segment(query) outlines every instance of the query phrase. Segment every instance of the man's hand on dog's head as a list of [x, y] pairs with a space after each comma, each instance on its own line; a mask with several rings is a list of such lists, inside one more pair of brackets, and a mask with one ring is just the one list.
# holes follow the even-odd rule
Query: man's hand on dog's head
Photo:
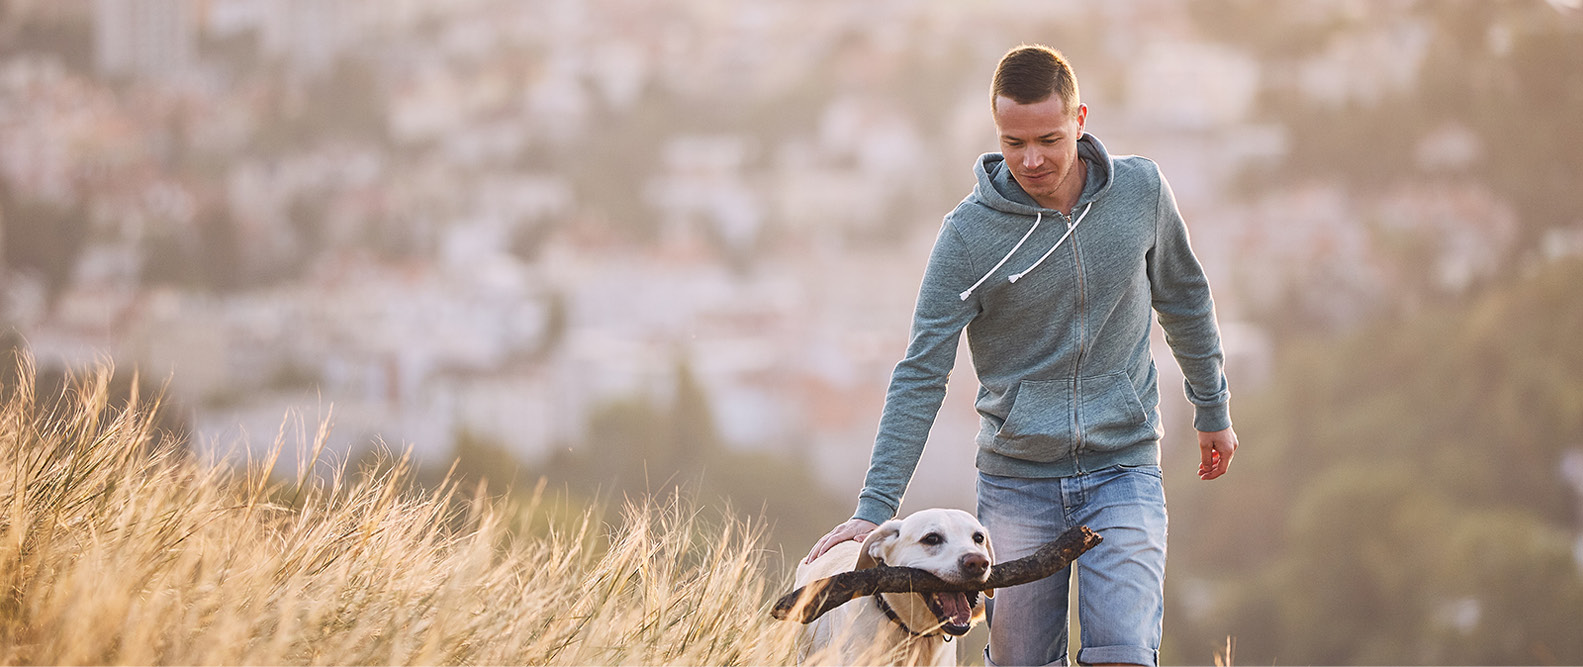
[[877, 528], [877, 524], [861, 519], [853, 518], [837, 526], [818, 541], [805, 559], [804, 563], [811, 563], [831, 548], [836, 545], [849, 540], [861, 541]]

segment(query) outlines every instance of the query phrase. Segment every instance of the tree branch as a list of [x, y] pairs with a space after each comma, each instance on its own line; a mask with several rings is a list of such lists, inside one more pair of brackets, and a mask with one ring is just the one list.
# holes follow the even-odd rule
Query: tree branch
[[830, 610], [856, 598], [885, 592], [896, 593], [913, 592], [917, 593], [966, 592], [1003, 588], [1030, 582], [1050, 576], [1068, 567], [1071, 562], [1100, 542], [1102, 538], [1084, 525], [1070, 529], [1029, 556], [994, 565], [987, 580], [982, 584], [948, 582], [924, 570], [908, 567], [881, 566], [867, 569], [844, 572], [797, 589], [777, 600], [770, 613], [777, 620], [795, 619], [808, 624]]

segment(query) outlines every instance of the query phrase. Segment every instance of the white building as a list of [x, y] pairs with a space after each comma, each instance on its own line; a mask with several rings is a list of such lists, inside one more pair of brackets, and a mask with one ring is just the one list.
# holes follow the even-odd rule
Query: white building
[[97, 69], [102, 75], [121, 76], [170, 77], [186, 73], [195, 62], [197, 30], [194, 10], [197, 4], [181, 0], [96, 0], [93, 12], [95, 58]]

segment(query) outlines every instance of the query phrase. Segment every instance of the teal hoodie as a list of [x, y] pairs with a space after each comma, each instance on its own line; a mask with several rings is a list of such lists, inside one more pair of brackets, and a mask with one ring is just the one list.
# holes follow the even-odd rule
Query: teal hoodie
[[1087, 184], [1070, 216], [1040, 206], [1015, 182], [1000, 153], [985, 154], [976, 162], [976, 189], [945, 218], [922, 279], [906, 356], [894, 369], [856, 517], [879, 524], [895, 515], [943, 399], [964, 328], [980, 385], [976, 403], [979, 420], [977, 468], [988, 474], [1016, 477], [1064, 477], [1112, 466], [1158, 464], [1161, 436], [1156, 369], [1150, 354], [1150, 310], [1155, 311], [1184, 377], [1197, 431], [1216, 431], [1231, 427], [1221, 345], [1209, 287], [1171, 193], [1155, 162], [1136, 156], [1111, 157], [1096, 138], [1084, 133], [1077, 148], [1087, 167]]

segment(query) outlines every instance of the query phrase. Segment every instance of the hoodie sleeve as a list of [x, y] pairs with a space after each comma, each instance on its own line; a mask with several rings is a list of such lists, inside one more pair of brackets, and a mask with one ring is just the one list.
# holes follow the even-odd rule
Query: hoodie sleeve
[[1155, 243], [1148, 257], [1148, 272], [1152, 293], [1152, 303], [1171, 349], [1184, 375], [1186, 396], [1195, 407], [1194, 429], [1208, 433], [1231, 427], [1229, 412], [1229, 390], [1223, 370], [1223, 352], [1208, 281], [1190, 246], [1187, 227], [1178, 210], [1170, 187], [1157, 170], [1160, 185], [1158, 194]]
[[866, 478], [854, 517], [880, 524], [896, 515], [902, 496], [915, 471], [930, 430], [943, 401], [950, 372], [954, 366], [961, 332], [979, 312], [979, 298], [975, 295], [963, 301], [959, 295], [972, 281], [973, 270], [966, 245], [948, 217], [941, 229], [927, 265], [916, 303], [909, 344], [904, 357], [893, 370]]

